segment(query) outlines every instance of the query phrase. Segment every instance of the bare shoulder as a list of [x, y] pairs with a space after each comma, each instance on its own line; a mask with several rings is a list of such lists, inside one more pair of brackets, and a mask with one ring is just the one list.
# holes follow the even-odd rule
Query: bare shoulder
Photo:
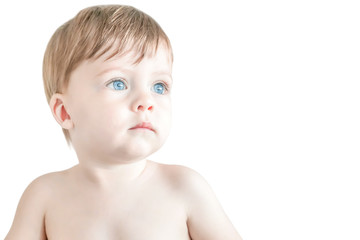
[[[58, 186], [64, 178], [64, 171], [61, 172], [56, 172], [50, 173], [40, 176], [35, 179], [28, 185], [23, 194], [20, 201], [20, 204], [27, 204], [28, 201], [33, 201], [39, 205], [40, 204], [46, 203], [49, 199], [54, 188]], [[44, 204], [41, 208], [45, 208]]]
[[196, 171], [190, 168], [184, 166], [178, 165], [174, 165], [158, 164], [159, 175], [162, 176], [163, 182], [167, 182], [168, 186], [169, 186], [177, 192], [184, 202], [188, 212], [189, 217], [194, 212], [192, 208], [196, 208], [196, 203], [203, 204], [205, 199], [207, 201], [212, 200], [216, 201], [215, 195], [212, 189], [208, 183], [203, 176]]
[[60, 172], [56, 172], [48, 173], [38, 177], [32, 181], [29, 185], [26, 190], [33, 191], [40, 191], [43, 193], [50, 191], [54, 184], [57, 184], [63, 177], [64, 179], [64, 172], [66, 171], [62, 171]]
[[167, 181], [181, 194], [179, 195], [184, 202], [185, 209], [187, 213], [187, 225], [192, 239], [197, 240], [203, 239], [210, 240], [224, 239], [241, 240], [241, 238], [225, 213], [215, 194], [205, 179], [197, 172], [187, 167], [175, 165], [164, 165], [160, 164], [158, 167], [160, 170], [161, 175], [165, 176], [165, 181]]
[[187, 191], [205, 189], [209, 189], [210, 187], [204, 178], [196, 171], [190, 168], [184, 166], [178, 165], [157, 164], [157, 167], [159, 171], [160, 176], [162, 176], [164, 180], [171, 184], [178, 189], [182, 191]]
[[152, 162], [152, 164], [156, 165], [156, 166], [160, 171], [161, 174], [165, 174], [163, 175], [165, 176], [176, 178], [183, 177], [193, 175], [197, 175], [199, 174], [190, 168], [180, 165], [174, 165], [158, 163]]
[[25, 190], [21, 197], [16, 212], [11, 228], [5, 240], [30, 239], [46, 239], [45, 228], [45, 216], [48, 202], [51, 198], [51, 194], [54, 188], [61, 182], [61, 178], [63, 178], [63, 172], [52, 173], [46, 174], [37, 178], [31, 182]]
[[68, 174], [66, 173], [70, 170], [65, 170], [63, 171], [48, 173], [38, 177], [31, 182], [25, 190], [23, 196], [21, 197], [38, 198], [37, 200], [42, 200], [39, 202], [44, 202], [48, 201], [51, 196], [52, 192], [56, 189], [63, 183], [66, 178]]

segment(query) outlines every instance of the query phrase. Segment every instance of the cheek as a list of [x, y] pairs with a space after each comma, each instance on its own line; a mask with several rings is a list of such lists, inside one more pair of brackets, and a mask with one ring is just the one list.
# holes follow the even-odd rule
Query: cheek
[[74, 127], [80, 130], [86, 135], [91, 135], [91, 137], [96, 137], [107, 136], [112, 134], [116, 131], [123, 129], [126, 125], [126, 120], [128, 117], [128, 112], [124, 110], [121, 106], [110, 104], [105, 105], [103, 104], [99, 104], [95, 102], [90, 102], [84, 103], [86, 107], [78, 108], [74, 116]]
[[93, 123], [94, 125], [93, 127], [104, 129], [109, 129], [109, 131], [120, 130], [126, 126], [128, 122], [129, 116], [129, 112], [119, 106], [107, 106], [98, 109], [92, 113], [92, 118], [94, 119]]
[[165, 101], [160, 103], [159, 106], [159, 113], [158, 117], [160, 122], [161, 120], [161, 124], [164, 130], [168, 132], [170, 129], [171, 124], [172, 120], [172, 108], [171, 101]]
[[160, 97], [157, 99], [156, 100], [156, 104], [159, 109], [159, 111], [163, 112], [165, 114], [171, 114], [172, 105], [170, 96], [165, 96], [167, 97]]

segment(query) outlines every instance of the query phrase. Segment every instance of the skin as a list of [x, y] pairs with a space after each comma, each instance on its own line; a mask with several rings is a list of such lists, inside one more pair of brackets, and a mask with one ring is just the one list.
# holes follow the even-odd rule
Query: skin
[[[210, 187], [199, 174], [185, 167], [155, 163], [145, 159], [161, 147], [169, 133], [171, 120], [171, 104], [172, 66], [167, 49], [161, 46], [154, 56], [147, 56], [138, 64], [133, 64], [136, 55], [132, 52], [126, 55], [106, 60], [109, 53], [95, 60], [84, 61], [71, 74], [70, 83], [65, 93], [54, 95], [49, 103], [56, 121], [64, 128], [69, 130], [73, 146], [78, 156], [79, 164], [65, 171], [47, 174], [34, 180], [25, 191], [21, 199], [11, 228], [5, 240], [74, 239], [99, 239], [116, 240], [120, 239], [177, 240], [216, 240], [223, 239], [240, 240], [240, 237], [224, 212]], [[126, 89], [120, 91], [113, 89], [112, 81], [120, 80], [126, 83]], [[166, 84], [167, 90], [162, 94], [155, 92], [153, 86], [158, 83]], [[151, 123], [152, 130], [144, 128], [134, 128], [138, 123]]]

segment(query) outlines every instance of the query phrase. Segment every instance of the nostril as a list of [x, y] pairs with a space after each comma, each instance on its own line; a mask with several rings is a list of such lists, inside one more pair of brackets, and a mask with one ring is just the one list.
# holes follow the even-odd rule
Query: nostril
[[147, 108], [142, 105], [139, 105], [137, 108], [138, 111], [145, 111], [146, 109], [150, 111], [154, 110], [153, 109], [153, 106], [150, 106]]
[[143, 109], [145, 108], [141, 105], [139, 105], [137, 109], [141, 111], [145, 110]]

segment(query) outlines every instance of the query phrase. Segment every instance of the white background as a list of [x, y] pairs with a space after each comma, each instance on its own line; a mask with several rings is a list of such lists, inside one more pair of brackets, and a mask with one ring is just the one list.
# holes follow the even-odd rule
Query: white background
[[231, 220], [245, 240], [273, 239], [278, 240], [360, 239], [360, 105], [360, 10], [355, 1], [337, 0], [268, 1], [264, 0], [242, 1], [151, 1], [147, 0], [112, 2], [91, 0], [31, 1], [20, 0], [2, 3], [0, 18], [0, 77], [0, 121], [1, 125], [0, 140], [0, 238], [5, 236], [10, 227], [19, 198], [28, 184], [39, 175], [68, 168], [76, 164], [75, 154], [68, 149], [59, 127], [52, 117], [43, 92], [41, 71], [43, 54], [47, 43], [55, 29], [85, 7], [104, 3], [119, 3], [132, 5], [146, 12], [157, 20], [171, 39], [175, 55], [173, 103], [173, 129], [165, 147], [149, 159], [166, 163], [186, 165], [201, 173], [210, 183]]

